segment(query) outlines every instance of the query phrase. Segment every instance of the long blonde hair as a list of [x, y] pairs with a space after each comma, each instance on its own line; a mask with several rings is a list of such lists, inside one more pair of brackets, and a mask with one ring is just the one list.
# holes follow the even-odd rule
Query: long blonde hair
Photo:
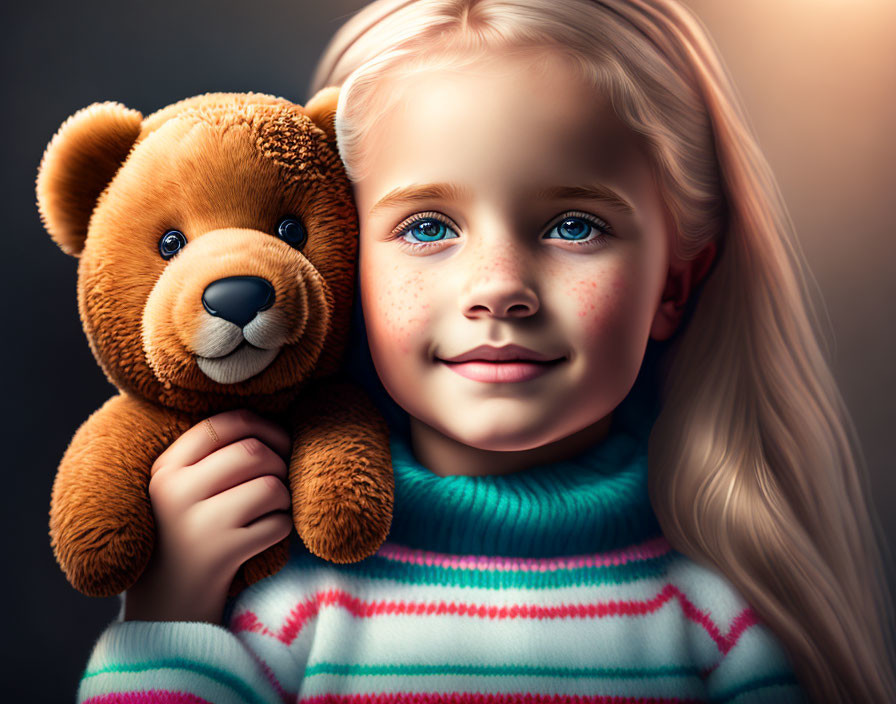
[[353, 180], [364, 176], [364, 140], [390, 99], [381, 82], [438, 64], [460, 68], [493, 51], [527, 53], [539, 47], [567, 56], [583, 77], [608, 94], [619, 117], [643, 137], [652, 154], [663, 196], [676, 230], [675, 248], [680, 257], [691, 258], [713, 240], [720, 247], [710, 275], [692, 299], [687, 319], [664, 360], [663, 406], [650, 438], [648, 484], [652, 504], [667, 540], [680, 552], [725, 574], [785, 646], [804, 689], [817, 701], [896, 702], [892, 609], [884, 579], [885, 542], [868, 499], [869, 489], [854, 429], [818, 341], [821, 336], [808, 285], [811, 279], [771, 171], [759, 149], [719, 55], [699, 20], [673, 0], [377, 0], [353, 16], [331, 40], [313, 76], [310, 93], [330, 84], [342, 87], [335, 121], [340, 153]]

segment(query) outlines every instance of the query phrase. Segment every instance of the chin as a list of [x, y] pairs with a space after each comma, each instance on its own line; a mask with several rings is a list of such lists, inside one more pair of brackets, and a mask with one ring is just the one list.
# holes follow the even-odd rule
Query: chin
[[489, 429], [481, 426], [474, 429], [457, 429], [456, 431], [442, 432], [455, 441], [474, 448], [485, 451], [504, 452], [517, 452], [529, 450], [549, 444], [557, 439], [553, 434], [534, 433], [531, 428], [511, 428]]

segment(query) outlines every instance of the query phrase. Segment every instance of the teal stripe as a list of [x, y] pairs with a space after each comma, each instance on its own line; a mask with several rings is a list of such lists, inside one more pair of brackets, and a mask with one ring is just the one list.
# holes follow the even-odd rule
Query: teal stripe
[[393, 512], [388, 541], [444, 553], [539, 557], [604, 552], [644, 541], [662, 532], [650, 505], [647, 489], [647, 443], [619, 429], [573, 459], [529, 468], [509, 475], [437, 475], [417, 462], [405, 440], [397, 433], [389, 437], [395, 485]]
[[793, 686], [798, 688], [799, 684], [795, 677], [791, 672], [785, 674], [771, 675], [740, 685], [721, 694], [715, 695], [711, 700], [716, 704], [722, 704], [738, 697], [745, 693], [766, 687], [779, 686]]
[[181, 658], [169, 658], [158, 660], [125, 664], [121, 663], [96, 670], [85, 672], [83, 679], [105, 674], [134, 673], [165, 669], [180, 669], [196, 673], [228, 687], [236, 692], [243, 701], [265, 704], [265, 700], [258, 695], [249, 685], [231, 673], [202, 663]]
[[427, 664], [406, 665], [396, 664], [372, 665], [363, 665], [320, 662], [306, 668], [305, 677], [317, 675], [366, 676], [400, 675], [405, 676], [436, 675], [457, 675], [515, 677], [526, 676], [599, 679], [650, 679], [675, 677], [700, 679], [700, 673], [697, 667], [681, 666], [674, 666], [647, 668], [573, 668], [508, 665], [503, 666], [444, 664], [431, 665]]
[[338, 564], [328, 562], [307, 552], [294, 556], [293, 563], [299, 570], [308, 571], [330, 569], [355, 577], [363, 577], [375, 580], [387, 580], [422, 586], [437, 585], [449, 587], [461, 587], [495, 589], [513, 588], [540, 589], [603, 585], [618, 585], [651, 579], [663, 579], [666, 575], [670, 564], [681, 556], [674, 551], [655, 557], [623, 564], [551, 570], [547, 572], [466, 569], [399, 562], [375, 555], [356, 563]]

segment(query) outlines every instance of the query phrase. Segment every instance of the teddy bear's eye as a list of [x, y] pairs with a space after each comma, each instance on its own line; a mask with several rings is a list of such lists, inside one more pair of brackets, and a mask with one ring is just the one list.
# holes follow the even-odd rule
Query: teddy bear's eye
[[290, 215], [286, 215], [280, 220], [277, 226], [277, 233], [280, 238], [290, 245], [297, 249], [301, 249], [307, 240], [307, 233], [305, 228], [297, 217]]
[[159, 250], [163, 259], [170, 259], [186, 245], [187, 241], [183, 233], [177, 230], [168, 230], [162, 236], [159, 241]]

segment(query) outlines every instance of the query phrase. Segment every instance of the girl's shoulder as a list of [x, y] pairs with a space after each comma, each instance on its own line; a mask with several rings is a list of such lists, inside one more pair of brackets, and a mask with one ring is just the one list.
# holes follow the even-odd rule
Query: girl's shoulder
[[686, 555], [669, 547], [665, 573], [669, 589], [678, 599], [683, 601], [682, 607], [695, 609], [716, 621], [730, 622], [737, 618], [747, 618], [752, 612], [750, 605], [734, 584], [714, 565], [698, 562]]
[[665, 575], [665, 588], [668, 598], [677, 600], [682, 617], [688, 622], [691, 648], [704, 650], [708, 666], [705, 671], [706, 682], [711, 692], [724, 700], [739, 696], [755, 689], [755, 696], [776, 695], [768, 701], [803, 702], [805, 696], [797, 682], [790, 657], [781, 643], [738, 589], [716, 566], [699, 562], [670, 548]]

